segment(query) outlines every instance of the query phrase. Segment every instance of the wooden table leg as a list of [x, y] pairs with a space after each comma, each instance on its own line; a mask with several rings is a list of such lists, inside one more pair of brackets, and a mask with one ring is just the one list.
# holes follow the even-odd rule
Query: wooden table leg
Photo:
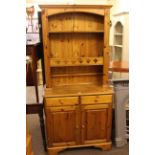
[[[38, 83], [37, 70], [37, 59], [36, 50], [34, 50], [31, 52], [32, 60], [33, 72], [34, 82], [36, 95], [36, 99], [37, 103], [39, 103], [39, 99], [38, 90]], [[35, 46], [35, 48], [36, 48], [36, 47]]]

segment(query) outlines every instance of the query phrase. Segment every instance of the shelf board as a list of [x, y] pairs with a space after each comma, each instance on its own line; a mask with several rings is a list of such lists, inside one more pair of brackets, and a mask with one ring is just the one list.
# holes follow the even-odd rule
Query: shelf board
[[76, 76], [94, 76], [103, 75], [103, 73], [75, 73], [77, 74], [73, 73], [75, 74], [58, 74], [52, 75], [53, 78], [62, 77]]
[[80, 30], [82, 31], [49, 31], [49, 33], [103, 33], [105, 31], [101, 30], [96, 30], [88, 31], [84, 31]]
[[124, 48], [123, 47], [122, 45], [114, 45], [114, 47]]
[[91, 66], [98, 65], [102, 65], [104, 64], [103, 59], [103, 57], [82, 57], [80, 58], [51, 58], [50, 61], [50, 66], [53, 67], [58, 67], [73, 66]]
[[95, 85], [92, 83], [88, 83], [90, 84], [85, 84], [71, 85], [67, 85], [57, 86], [50, 88], [46, 88], [45, 91], [45, 95], [43, 96], [48, 97], [59, 97], [64, 96], [62, 97], [69, 96], [77, 96], [77, 94], [80, 95], [78, 94], [85, 95], [92, 95], [105, 94], [103, 95], [107, 94], [111, 94], [114, 93], [112, 87], [103, 87], [103, 85]]
[[82, 64], [78, 63], [80, 64], [68, 64], [54, 65], [49, 66], [52, 67], [68, 67], [81, 66], [100, 66], [104, 64]]
[[120, 33], [116, 33], [113, 35], [118, 36], [122, 36], [124, 34]]

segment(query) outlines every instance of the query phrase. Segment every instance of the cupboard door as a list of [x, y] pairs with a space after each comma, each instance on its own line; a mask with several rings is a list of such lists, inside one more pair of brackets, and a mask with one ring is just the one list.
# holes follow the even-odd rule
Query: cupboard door
[[82, 143], [84, 144], [97, 143], [101, 143], [109, 140], [109, 133], [111, 125], [112, 124], [108, 124], [112, 121], [110, 121], [111, 117], [111, 110], [110, 105], [112, 104], [101, 104], [95, 105], [96, 104], [92, 105], [83, 105], [82, 108]]
[[78, 108], [75, 106], [65, 106], [63, 107], [54, 107], [46, 108], [46, 123], [47, 135], [48, 147], [55, 146], [59, 146], [74, 145], [78, 144], [79, 140], [78, 141], [79, 135], [78, 137], [79, 132]]

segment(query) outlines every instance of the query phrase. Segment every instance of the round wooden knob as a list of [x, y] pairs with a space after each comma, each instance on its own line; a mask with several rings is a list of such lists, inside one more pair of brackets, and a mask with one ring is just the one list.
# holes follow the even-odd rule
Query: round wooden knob
[[62, 104], [63, 104], [63, 101], [61, 100], [58, 101]]
[[94, 102], [98, 102], [97, 98], [96, 100], [95, 98]]

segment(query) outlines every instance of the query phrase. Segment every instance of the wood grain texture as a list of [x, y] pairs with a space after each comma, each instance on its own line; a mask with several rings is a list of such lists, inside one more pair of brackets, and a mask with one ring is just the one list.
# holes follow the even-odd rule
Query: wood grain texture
[[107, 112], [106, 108], [108, 108], [109, 107], [101, 106], [97, 106], [93, 105], [95, 106], [84, 106], [84, 110], [83, 121], [82, 127], [84, 128], [84, 144], [96, 142], [96, 143], [99, 142], [106, 140], [106, 134], [107, 130], [106, 126], [107, 120]]
[[81, 95], [79, 96], [84, 96], [89, 95], [87, 96], [102, 95], [112, 95], [114, 93], [113, 88], [109, 87], [110, 88], [106, 87], [103, 87], [99, 85], [93, 85], [84, 84], [80, 85], [72, 85], [62, 86], [58, 86], [51, 88], [46, 88], [45, 90], [44, 97], [47, 98], [64, 97], [69, 97], [76, 96], [74, 97]]
[[109, 81], [108, 78], [109, 62], [109, 53], [110, 49], [109, 44], [109, 35], [110, 19], [110, 11], [109, 9], [105, 9], [104, 12], [105, 12], [104, 21], [104, 37], [105, 35], [104, 40], [104, 66], [103, 71], [104, 69], [103, 83], [104, 85], [108, 85]]
[[111, 5], [40, 5], [41, 10], [42, 9], [47, 8], [48, 10], [48, 16], [54, 15], [57, 14], [69, 12], [68, 13], [76, 12], [91, 13], [96, 14], [102, 16], [104, 16], [104, 14], [103, 10], [105, 9], [109, 9], [113, 6]]
[[45, 9], [43, 9], [42, 14], [42, 26], [43, 42], [44, 57], [45, 73], [45, 77], [46, 85], [47, 87], [51, 86], [50, 75], [51, 74], [50, 71], [49, 58], [48, 60], [49, 54], [49, 47], [48, 32], [48, 25], [47, 14], [47, 10]]
[[[93, 84], [98, 84], [101, 79], [101, 76], [93, 76], [95, 77], [85, 76], [85, 81], [82, 81], [81, 77], [66, 77], [62, 78], [62, 77], [57, 78], [57, 82], [53, 77], [53, 81], [50, 75], [53, 75], [51, 67], [73, 66], [85, 66], [100, 65], [104, 66], [104, 59], [100, 59], [103, 57], [103, 52], [104, 46], [103, 42], [105, 37], [103, 34], [104, 30], [104, 17], [95, 14], [91, 14], [85, 9], [86, 13], [73, 11], [72, 13], [66, 13], [68, 12], [61, 13], [51, 16], [47, 15], [48, 10], [54, 11], [56, 8], [51, 9], [47, 7], [43, 13], [46, 14], [46, 23], [49, 26], [43, 26], [45, 30], [43, 30], [45, 34], [45, 44], [44, 51], [45, 57], [49, 60], [45, 60], [47, 65], [45, 65], [47, 77], [47, 87], [51, 87], [56, 85], [60, 83], [66, 84], [71, 83], [76, 84], [76, 81], [79, 81], [79, 83], [90, 83], [91, 80]], [[103, 75], [105, 76], [105, 72], [103, 68], [102, 72], [104, 71]], [[76, 67], [72, 70], [77, 70]], [[62, 7], [58, 8], [62, 10]], [[45, 45], [47, 41], [47, 46]], [[101, 11], [104, 12], [104, 10]]]
[[89, 147], [93, 147], [91, 146], [98, 148], [99, 148], [105, 151], [108, 150], [110, 150], [112, 147], [112, 143], [110, 142], [100, 142], [102, 143], [97, 143], [87, 144], [79, 145], [67, 146], [53, 147], [48, 148], [48, 154], [51, 155], [58, 155], [59, 152], [66, 149], [74, 148]]
[[79, 58], [70, 58], [72, 59], [64, 58], [51, 58], [50, 61], [50, 66], [53, 67], [57, 67], [61, 66], [59, 67], [68, 66], [87, 66], [98, 65], [102, 65], [104, 64], [103, 59], [102, 57], [92, 57], [94, 58], [90, 57], [81, 57]]
[[61, 146], [72, 145], [76, 145], [77, 142], [76, 142], [78, 138], [76, 132], [77, 122], [76, 124], [77, 118], [77, 114], [76, 110], [78, 110], [76, 106], [65, 106], [63, 107], [57, 107], [51, 108], [53, 107], [47, 108], [45, 109], [47, 118], [48, 125], [47, 126], [48, 147], [55, 146]]
[[104, 103], [102, 102], [107, 103], [111, 103], [112, 101], [112, 95], [96, 95], [94, 96], [82, 96], [81, 100], [81, 104], [93, 104], [96, 103], [94, 104]]
[[103, 43], [102, 45], [103, 39], [103, 34], [93, 33], [71, 33], [53, 33], [55, 34], [51, 34], [49, 38], [50, 46], [49, 44], [50, 52], [50, 57], [53, 58], [64, 58], [68, 59], [71, 58], [90, 57], [94, 57], [103, 56], [102, 51], [103, 53]]
[[76, 97], [60, 97], [62, 98], [58, 97], [60, 98], [48, 98], [44, 99], [47, 100], [45, 102], [45, 106], [57, 106], [72, 105], [77, 105], [78, 103], [78, 98]]
[[45, 105], [46, 124], [48, 147], [48, 151], [49, 155], [55, 155], [60, 151], [67, 148], [89, 146], [99, 147], [104, 150], [107, 150], [111, 148], [111, 122], [112, 114], [111, 116], [113, 89], [108, 84], [109, 44], [109, 34], [110, 10], [111, 6], [101, 5], [52, 5], [54, 6], [40, 5], [43, 10], [42, 20], [44, 20], [43, 24], [44, 44], [44, 50], [46, 65], [47, 86], [44, 96], [45, 100]]
[[35, 155], [33, 154], [32, 145], [32, 139], [30, 133], [29, 134], [28, 123], [26, 119], [26, 155]]

